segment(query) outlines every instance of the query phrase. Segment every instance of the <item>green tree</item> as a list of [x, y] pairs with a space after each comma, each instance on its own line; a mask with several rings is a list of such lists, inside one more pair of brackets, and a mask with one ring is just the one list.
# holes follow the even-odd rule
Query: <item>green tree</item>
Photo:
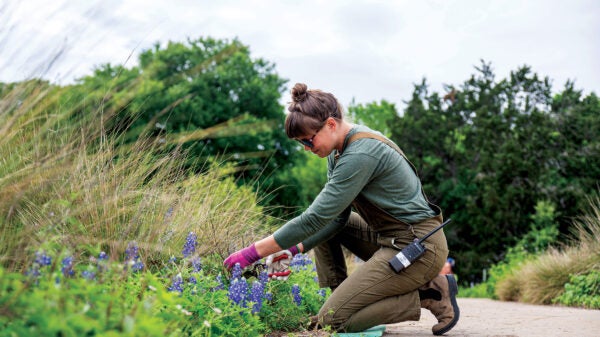
[[551, 213], [564, 233], [586, 198], [596, 189], [599, 163], [598, 147], [598, 100], [594, 93], [584, 98], [568, 84], [564, 92], [552, 98], [549, 78], [540, 78], [527, 66], [520, 67], [506, 79], [496, 80], [490, 64], [482, 62], [476, 73], [459, 87], [446, 86], [447, 94], [441, 98], [437, 93], [429, 94], [425, 80], [417, 85], [402, 115], [395, 118], [391, 123], [392, 139], [398, 143], [417, 167], [429, 198], [443, 207], [445, 215], [456, 220], [446, 229], [452, 254], [460, 261], [460, 269], [467, 277], [462, 280], [478, 280], [480, 270], [501, 259], [508, 248], [514, 245], [531, 227], [531, 219], [540, 200], [556, 206], [556, 212]]
[[[288, 139], [283, 131], [284, 113], [279, 101], [286, 81], [277, 75], [274, 65], [264, 59], [252, 59], [249, 48], [236, 39], [231, 41], [208, 38], [200, 38], [183, 43], [170, 42], [165, 46], [157, 45], [139, 55], [139, 66], [128, 69], [121, 66], [103, 65], [96, 69], [93, 75], [84, 77], [71, 89], [70, 104], [80, 104], [82, 113], [100, 113], [110, 117], [104, 127], [112, 133], [126, 132], [122, 137], [124, 143], [132, 143], [142, 135], [152, 135], [168, 149], [178, 146], [191, 154], [185, 166], [194, 170], [201, 169], [208, 158], [219, 156], [223, 160], [235, 162], [235, 173], [241, 183], [255, 183], [267, 196], [263, 201], [273, 204], [297, 205], [299, 200], [283, 198], [280, 194], [278, 173], [293, 168], [298, 151], [296, 144]], [[104, 108], [89, 111], [100, 105]]]
[[395, 105], [383, 99], [380, 103], [375, 102], [364, 104], [356, 104], [353, 99], [348, 108], [348, 114], [349, 120], [355, 123], [365, 125], [374, 130], [380, 131], [383, 134], [388, 137], [392, 134], [389, 126], [391, 122], [397, 114], [397, 111]]

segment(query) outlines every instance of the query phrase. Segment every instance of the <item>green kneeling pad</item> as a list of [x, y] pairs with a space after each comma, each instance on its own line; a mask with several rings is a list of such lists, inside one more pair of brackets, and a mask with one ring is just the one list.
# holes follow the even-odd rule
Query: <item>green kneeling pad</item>
[[361, 332], [343, 333], [336, 333], [332, 335], [334, 336], [345, 337], [381, 337], [384, 332], [386, 328], [385, 325], [380, 325], [376, 326]]

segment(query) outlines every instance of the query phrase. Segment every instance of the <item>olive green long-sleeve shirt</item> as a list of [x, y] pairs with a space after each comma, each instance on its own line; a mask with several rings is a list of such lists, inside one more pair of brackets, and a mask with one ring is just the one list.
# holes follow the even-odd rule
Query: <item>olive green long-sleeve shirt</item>
[[[364, 138], [355, 141], [347, 146], [335, 161], [336, 149], [328, 157], [328, 181], [310, 206], [300, 215], [289, 221], [274, 233], [274, 239], [281, 247], [286, 248], [302, 242], [305, 252], [334, 236], [338, 231], [342, 230], [350, 214], [352, 201], [360, 194], [372, 203], [400, 220], [409, 223], [419, 222], [435, 215], [422, 193], [421, 183], [406, 159], [391, 147], [376, 139]], [[379, 133], [364, 126], [355, 125], [346, 136], [345, 144], [349, 137], [357, 132]]]

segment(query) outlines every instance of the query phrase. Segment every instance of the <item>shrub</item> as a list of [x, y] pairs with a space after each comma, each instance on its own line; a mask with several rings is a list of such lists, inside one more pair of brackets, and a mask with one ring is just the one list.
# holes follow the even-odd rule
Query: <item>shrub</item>
[[587, 273], [579, 275], [571, 275], [569, 282], [565, 284], [563, 293], [552, 300], [553, 303], [557, 303], [569, 306], [579, 306], [591, 309], [600, 309], [600, 270], [594, 270]]

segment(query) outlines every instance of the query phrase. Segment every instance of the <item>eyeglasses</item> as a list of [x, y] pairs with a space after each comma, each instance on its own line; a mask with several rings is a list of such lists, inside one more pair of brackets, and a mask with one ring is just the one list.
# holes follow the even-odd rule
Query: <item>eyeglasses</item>
[[307, 138], [299, 139], [295, 139], [299, 142], [304, 146], [306, 146], [312, 149], [314, 146], [314, 145], [313, 141], [317, 134], [325, 127], [326, 123], [325, 122], [318, 131], [310, 138], [306, 139]]
[[317, 134], [318, 132], [311, 137], [312, 138], [306, 139], [295, 139], [303, 145], [309, 147], [309, 148], [313, 148], [314, 147], [313, 140]]

